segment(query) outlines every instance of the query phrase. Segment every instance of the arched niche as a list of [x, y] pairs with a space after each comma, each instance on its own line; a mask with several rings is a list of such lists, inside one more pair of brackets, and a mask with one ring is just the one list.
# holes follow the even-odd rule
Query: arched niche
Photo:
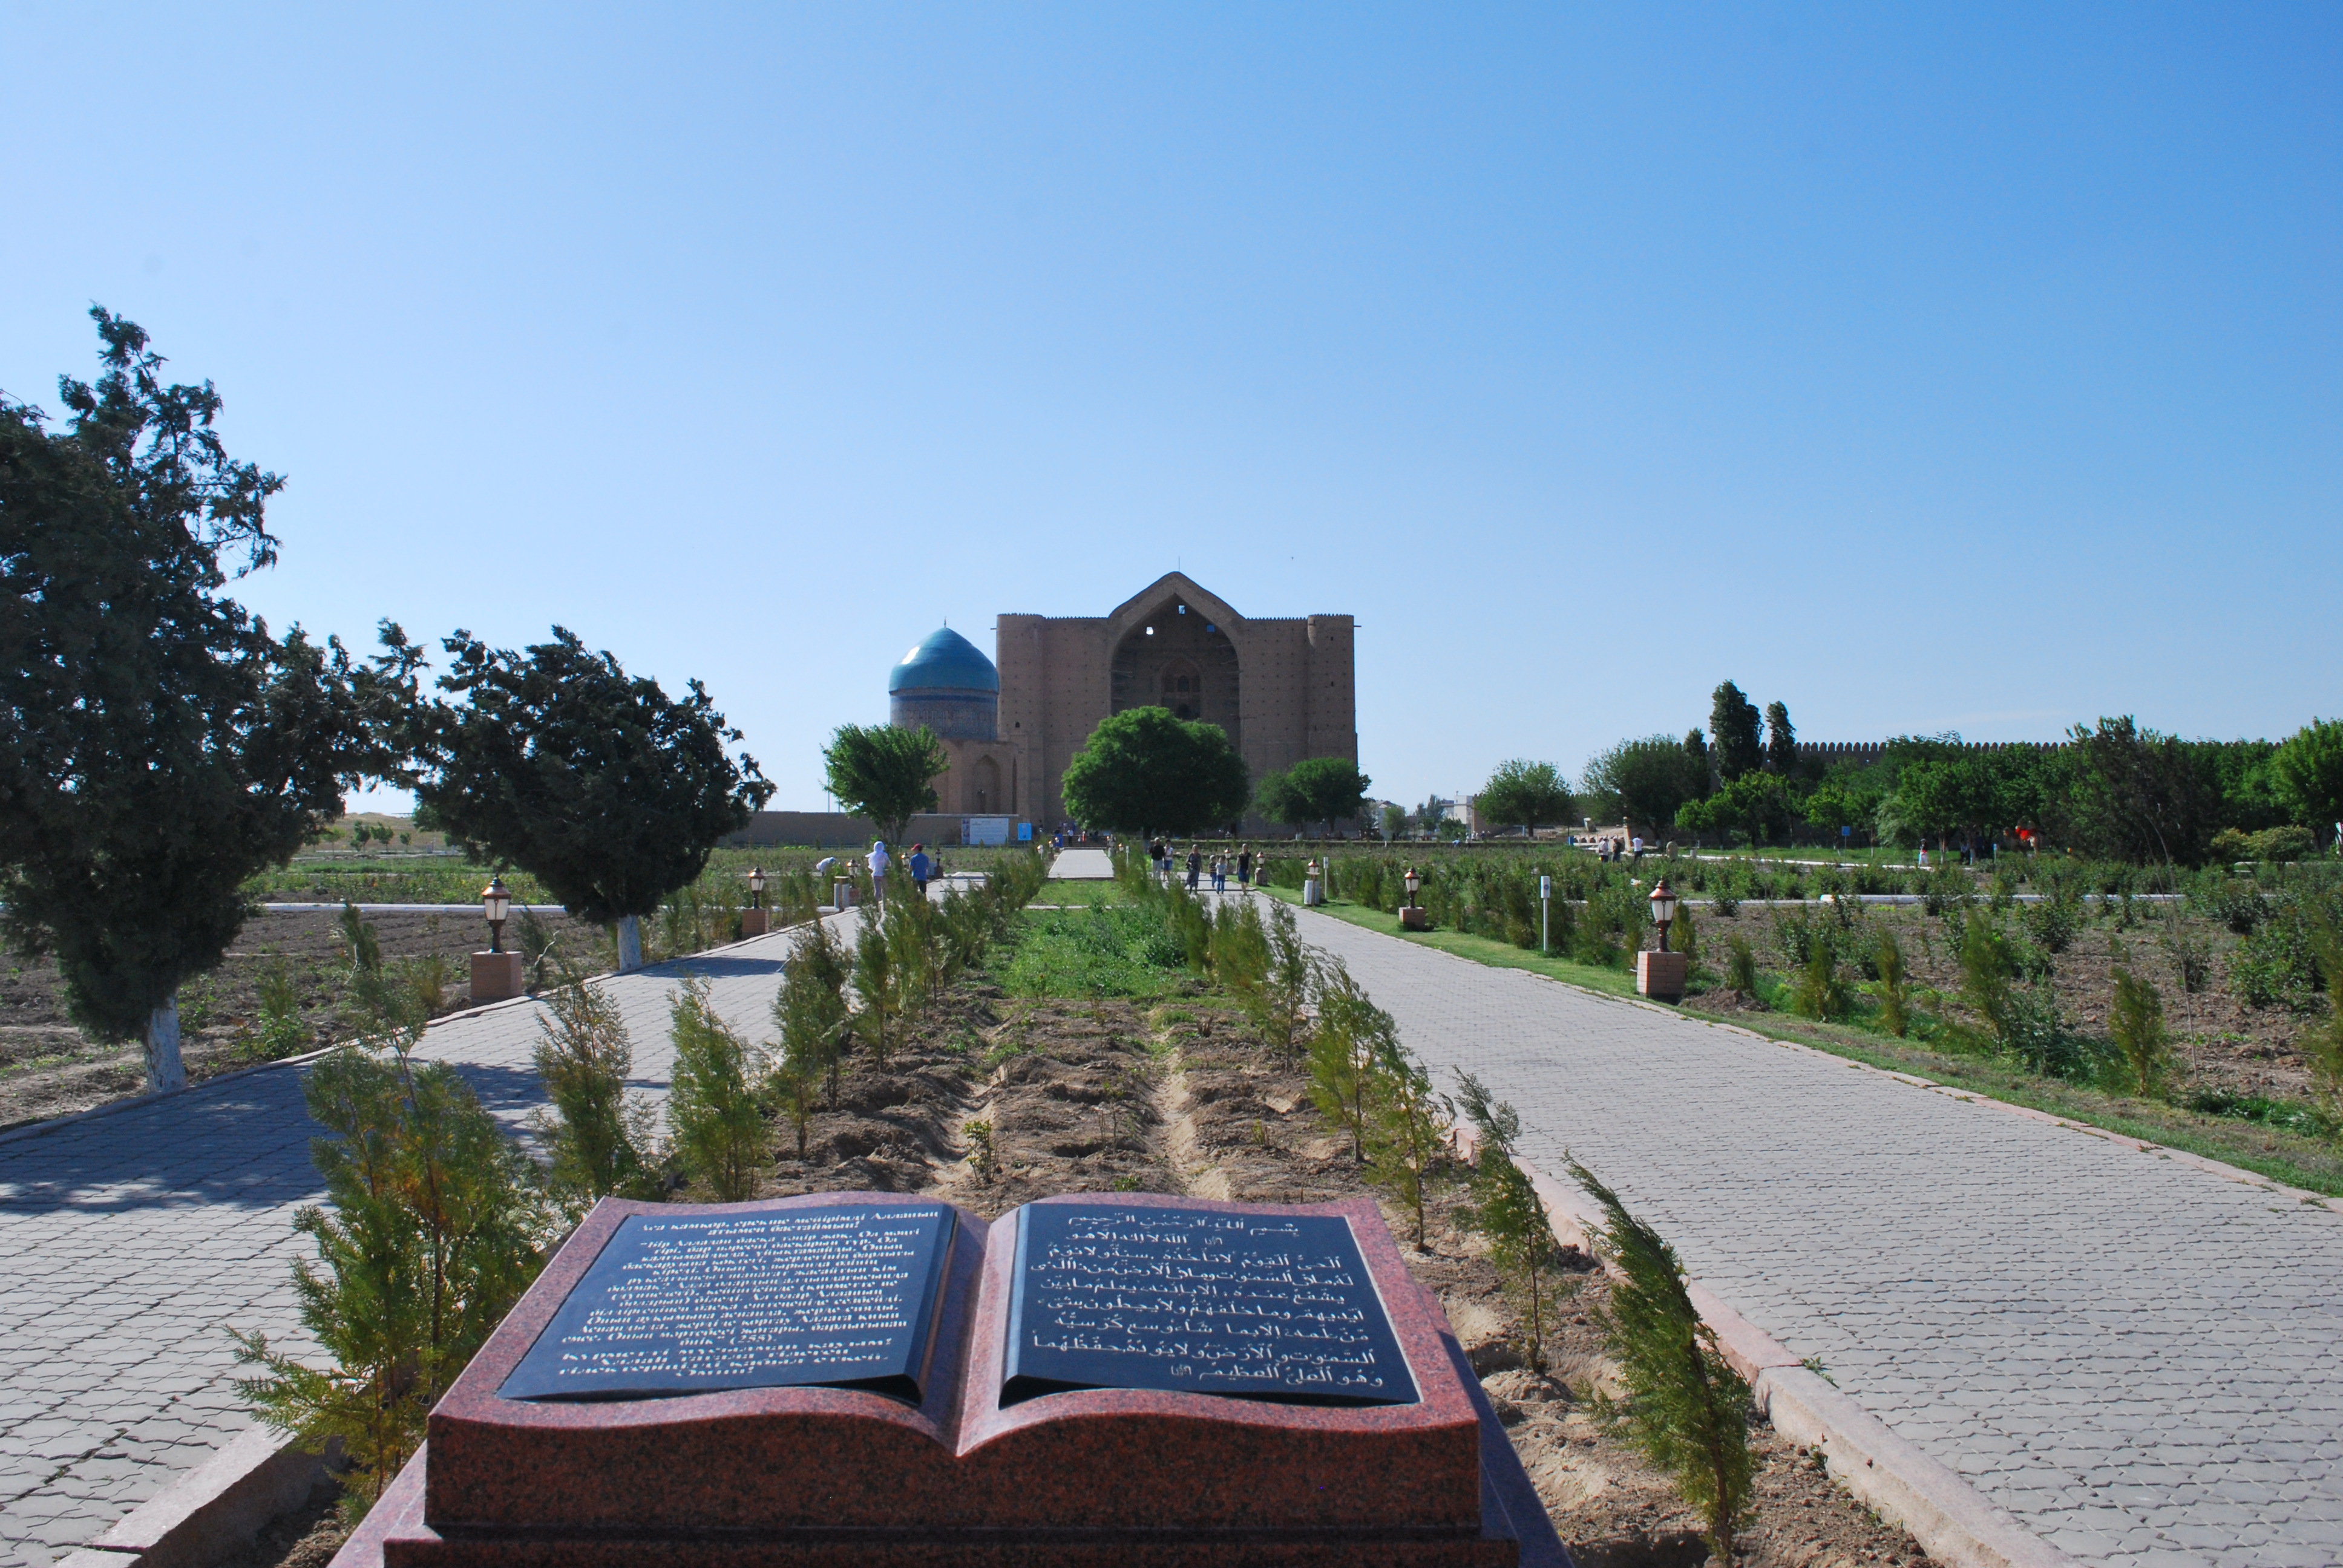
[[1226, 629], [1211, 621], [1207, 612], [1175, 593], [1160, 599], [1155, 608], [1134, 618], [1115, 648], [1111, 667], [1111, 709], [1117, 712], [1142, 706], [1161, 706], [1179, 716], [1219, 725], [1240, 749], [1241, 675], [1239, 655]]

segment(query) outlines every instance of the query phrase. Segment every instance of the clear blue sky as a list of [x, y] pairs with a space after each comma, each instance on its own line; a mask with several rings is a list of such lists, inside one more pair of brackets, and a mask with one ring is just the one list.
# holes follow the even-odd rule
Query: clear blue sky
[[1356, 614], [1362, 761], [1390, 797], [1462, 789], [1515, 754], [1578, 765], [1618, 737], [1705, 722], [1710, 688], [1728, 676], [1819, 739], [1956, 729], [1972, 739], [2043, 738], [2105, 712], [2187, 734], [2276, 736], [2343, 708], [2343, 7], [1031, 8], [12, 6], [0, 15], [0, 80], [13, 146], [0, 237], [0, 388], [53, 407], [55, 374], [90, 371], [93, 299], [139, 320], [180, 372], [220, 385], [232, 448], [291, 477], [274, 514], [285, 561], [240, 590], [273, 620], [368, 641], [377, 618], [518, 644], [558, 621], [668, 684], [703, 677], [791, 807], [820, 804], [818, 749], [832, 725], [882, 717], [887, 667], [944, 618], [988, 646], [995, 611], [1100, 614], [1176, 563], [1249, 615]]

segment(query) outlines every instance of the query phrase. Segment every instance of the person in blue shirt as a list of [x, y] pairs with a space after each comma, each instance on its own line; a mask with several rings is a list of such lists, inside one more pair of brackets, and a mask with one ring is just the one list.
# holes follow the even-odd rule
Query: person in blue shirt
[[908, 865], [917, 896], [924, 899], [928, 884], [933, 873], [934, 864], [925, 851], [923, 843], [914, 843]]

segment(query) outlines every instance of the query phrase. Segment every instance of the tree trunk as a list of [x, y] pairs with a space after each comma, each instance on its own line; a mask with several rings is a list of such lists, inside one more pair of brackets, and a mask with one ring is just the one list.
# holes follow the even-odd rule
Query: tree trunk
[[151, 1011], [144, 1039], [146, 1092], [154, 1093], [176, 1091], [186, 1088], [186, 1077], [181, 1052], [180, 1028], [176, 1001], [175, 997]]
[[616, 928], [618, 940], [618, 968], [620, 974], [640, 970], [643, 963], [639, 918], [632, 915], [625, 915], [618, 918]]

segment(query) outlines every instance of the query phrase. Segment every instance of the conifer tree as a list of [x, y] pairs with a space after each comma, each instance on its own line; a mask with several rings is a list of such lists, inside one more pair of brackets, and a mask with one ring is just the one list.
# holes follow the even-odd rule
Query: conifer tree
[[609, 994], [578, 970], [563, 966], [560, 982], [547, 994], [533, 1060], [551, 1105], [537, 1113], [533, 1121], [549, 1151], [548, 1186], [557, 1201], [576, 1220], [604, 1196], [646, 1198], [656, 1192], [658, 1156], [650, 1105], [626, 1091], [632, 1066], [631, 1041], [622, 1014]]
[[103, 349], [97, 383], [59, 380], [71, 423], [53, 431], [41, 409], [0, 396], [0, 930], [18, 953], [55, 955], [73, 1020], [100, 1040], [144, 1039], [149, 1091], [184, 1087], [176, 997], [184, 981], [218, 964], [249, 913], [243, 886], [252, 875], [284, 861], [341, 814], [343, 789], [394, 772], [405, 670], [397, 658], [355, 668], [337, 641], [314, 646], [297, 626], [281, 638], [224, 592], [234, 555], [237, 577], [277, 561], [264, 511], [285, 480], [228, 456], [215, 425], [223, 402], [212, 385], [169, 384], [143, 329], [93, 306]]
[[1748, 1384], [1725, 1360], [1713, 1330], [1700, 1319], [1686, 1292], [1684, 1271], [1671, 1246], [1626, 1210], [1618, 1196], [1574, 1159], [1566, 1168], [1604, 1211], [1606, 1221], [1594, 1234], [1595, 1244], [1616, 1270], [1607, 1305], [1592, 1314], [1605, 1333], [1627, 1392], [1621, 1402], [1598, 1394], [1596, 1415], [1673, 1478], [1685, 1501], [1702, 1518], [1710, 1552], [1720, 1563], [1734, 1562], [1733, 1535], [1750, 1506], [1755, 1467], [1747, 1436], [1752, 1394]]
[[536, 1165], [486, 1111], [454, 1067], [413, 1057], [422, 1031], [409, 988], [378, 978], [360, 982], [361, 1007], [374, 1004], [360, 1040], [318, 1060], [302, 1081], [308, 1112], [331, 1136], [312, 1141], [312, 1157], [324, 1178], [328, 1204], [301, 1209], [294, 1228], [313, 1241], [318, 1259], [293, 1263], [295, 1298], [302, 1327], [327, 1352], [328, 1365], [316, 1367], [272, 1348], [265, 1335], [232, 1331], [240, 1362], [259, 1371], [236, 1386], [262, 1421], [313, 1452], [337, 1439], [354, 1467], [347, 1478], [346, 1516], [360, 1518], [422, 1442], [427, 1412], [536, 1275], [552, 1235]]
[[1458, 1221], [1488, 1239], [1492, 1263], [1520, 1306], [1524, 1360], [1534, 1372], [1545, 1371], [1544, 1342], [1554, 1319], [1563, 1253], [1544, 1205], [1528, 1174], [1517, 1164], [1514, 1151], [1520, 1130], [1518, 1115], [1510, 1104], [1493, 1101], [1485, 1086], [1472, 1073], [1460, 1071], [1457, 1101], [1477, 1131], [1468, 1203], [1457, 1211]]
[[1365, 1164], [1369, 1115], [1377, 1090], [1377, 1074], [1387, 1047], [1396, 1047], [1396, 1025], [1387, 1013], [1374, 1006], [1338, 958], [1320, 968], [1316, 979], [1316, 1020], [1309, 1048], [1308, 1062], [1312, 1097], [1322, 1115], [1348, 1133], [1355, 1162]]
[[705, 980], [695, 976], [683, 983], [671, 1006], [674, 1063], [668, 1115], [677, 1153], [687, 1172], [708, 1182], [719, 1202], [741, 1201], [754, 1195], [757, 1171], [766, 1158], [766, 1128], [752, 1086], [764, 1075], [753, 1048], [722, 1020], [710, 1002]]

